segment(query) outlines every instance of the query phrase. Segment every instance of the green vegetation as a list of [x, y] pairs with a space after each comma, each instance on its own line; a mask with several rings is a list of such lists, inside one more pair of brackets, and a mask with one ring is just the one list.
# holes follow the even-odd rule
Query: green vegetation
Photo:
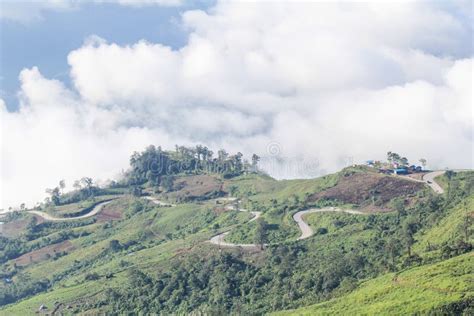
[[130, 169], [127, 175], [127, 182], [134, 188], [146, 184], [150, 186], [155, 187], [160, 191], [167, 191], [172, 189], [174, 177], [177, 175], [187, 175], [208, 173], [219, 174], [226, 178], [231, 178], [240, 175], [245, 172], [252, 172], [256, 170], [259, 157], [253, 154], [251, 165], [248, 161], [243, 160], [243, 156], [240, 152], [234, 155], [230, 155], [223, 149], [219, 150], [216, 158], [213, 157], [214, 153], [206, 147], [198, 144], [195, 148], [182, 146], [176, 146], [175, 151], [165, 151], [158, 147], [151, 145], [144, 151], [140, 153], [134, 152], [130, 160]]
[[398, 273], [389, 273], [381, 277], [362, 283], [351, 293], [326, 302], [292, 311], [280, 312], [275, 315], [341, 315], [345, 314], [366, 315], [408, 315], [419, 314], [442, 315], [471, 315], [474, 311], [473, 305], [474, 299], [474, 292], [472, 276], [474, 272], [474, 262], [472, 254], [465, 254], [443, 262], [414, 268]]
[[[323, 198], [325, 192], [343, 187], [344, 193], [351, 189], [350, 177], [370, 174], [368, 180], [374, 179], [373, 168], [352, 167], [318, 179], [278, 181], [256, 172], [258, 156], [248, 163], [220, 152], [216, 159], [203, 147], [192, 149], [181, 147], [170, 153], [150, 146], [145, 152], [132, 156], [131, 168], [123, 182], [95, 190], [84, 183], [70, 194], [59, 191], [58, 200], [41, 205], [41, 209], [59, 217], [83, 214], [100, 202], [113, 199], [98, 215], [86, 219], [58, 222], [48, 222], [23, 210], [9, 214], [5, 226], [18, 231], [16, 235], [0, 235], [0, 314], [35, 314], [40, 305], [46, 305], [49, 312], [103, 314], [109, 313], [156, 314], [258, 315], [308, 306], [291, 312], [298, 314], [407, 314], [469, 314], [472, 310], [472, 222], [474, 203], [472, 172], [448, 174], [442, 180], [447, 190], [442, 196], [423, 189], [413, 194], [400, 196], [396, 187], [400, 182], [377, 182], [377, 190], [383, 190], [391, 212], [378, 212], [361, 215], [328, 212], [307, 214], [305, 219], [316, 234], [305, 240], [295, 241], [300, 232], [291, 215], [300, 210], [325, 206], [354, 207], [337, 198]], [[259, 244], [251, 249], [221, 248], [208, 242], [211, 237], [231, 230], [225, 241]], [[150, 174], [147, 166], [157, 158], [164, 159], [170, 173]], [[144, 198], [143, 194], [170, 198], [176, 205], [171, 207], [158, 204]], [[262, 217], [252, 222], [250, 212], [236, 212], [235, 203], [241, 208], [262, 213]], [[193, 169], [173, 169], [176, 162], [193, 164]], [[213, 198], [224, 194], [235, 196], [240, 202]], [[362, 197], [363, 204], [370, 204], [371, 194]], [[376, 174], [378, 180], [393, 177]], [[234, 167], [225, 170], [226, 163]], [[220, 193], [214, 194], [216, 185]]]
[[98, 204], [102, 202], [112, 200], [118, 196], [116, 195], [101, 195], [98, 196], [81, 200], [75, 203], [63, 204], [59, 206], [52, 205], [48, 205], [44, 210], [46, 212], [54, 216], [59, 217], [74, 217], [83, 215], [89, 212]]
[[[233, 179], [231, 187], [232, 187], [233, 195], [239, 197], [242, 202], [242, 207], [251, 211], [258, 211], [263, 213], [263, 218], [267, 223], [267, 242], [273, 244], [295, 239], [300, 233], [291, 216], [299, 210], [305, 209], [311, 207], [320, 207], [332, 205], [339, 205], [338, 201], [328, 201], [324, 200], [320, 201], [309, 202], [308, 197], [312, 194], [322, 191], [335, 185], [340, 177], [340, 174], [333, 174], [316, 179], [300, 180], [289, 180], [277, 181], [269, 177], [258, 175], [251, 175], [243, 176]], [[235, 243], [251, 243], [255, 240], [256, 222], [241, 224], [227, 236], [225, 240]]]

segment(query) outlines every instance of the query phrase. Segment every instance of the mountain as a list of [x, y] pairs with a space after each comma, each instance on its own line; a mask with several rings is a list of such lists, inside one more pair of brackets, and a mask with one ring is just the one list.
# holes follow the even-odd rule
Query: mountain
[[[25, 209], [9, 213], [2, 221], [0, 243], [1, 274], [0, 293], [0, 315], [56, 314], [153, 313], [159, 314], [258, 315], [270, 313], [303, 315], [324, 314], [367, 314], [378, 315], [409, 314], [469, 314], [473, 312], [472, 266], [472, 219], [474, 215], [474, 171], [426, 173], [399, 176], [384, 174], [374, 167], [354, 166], [320, 178], [278, 181], [257, 170], [258, 156], [249, 163], [240, 154], [230, 155], [221, 150], [215, 159], [206, 147], [194, 149], [178, 147], [172, 153], [150, 146], [143, 153], [133, 153], [130, 168], [123, 179], [103, 188], [96, 187], [89, 177], [77, 183], [73, 192], [62, 193], [60, 187], [49, 190], [52, 198], [34, 209]], [[441, 192], [433, 190], [435, 184], [441, 186]]]

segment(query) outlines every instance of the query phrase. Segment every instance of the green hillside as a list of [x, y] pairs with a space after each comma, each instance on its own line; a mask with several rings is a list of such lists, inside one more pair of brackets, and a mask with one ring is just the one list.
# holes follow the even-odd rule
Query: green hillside
[[390, 273], [369, 281], [363, 282], [351, 293], [329, 301], [300, 309], [275, 313], [275, 315], [395, 315], [432, 314], [454, 315], [461, 313], [469, 316], [474, 310], [472, 306], [474, 299], [474, 258], [471, 252], [436, 264], [426, 265], [397, 273]]
[[[0, 233], [0, 315], [34, 315], [43, 304], [45, 313], [82, 314], [115, 313], [237, 315], [258, 315], [293, 309], [292, 314], [345, 314], [351, 311], [360, 314], [403, 314], [444, 311], [469, 311], [473, 291], [469, 287], [472, 262], [473, 172], [453, 173], [443, 179], [446, 192], [440, 196], [421, 183], [377, 172], [375, 168], [351, 167], [321, 178], [279, 181], [253, 170], [237, 155], [227, 156], [222, 153], [220, 160], [194, 156], [185, 149], [164, 153], [160, 149], [150, 148], [144, 152], [134, 154], [131, 168], [122, 181], [105, 188], [98, 188], [86, 177], [74, 192], [64, 194], [57, 188], [51, 190], [51, 199], [33, 210], [22, 210], [8, 215]], [[306, 239], [297, 241], [301, 231], [292, 216], [298, 211], [314, 208], [333, 207], [358, 210], [361, 214], [326, 212], [308, 214], [303, 217], [315, 234]], [[148, 173], [144, 168], [153, 159], [165, 154], [173, 174]], [[224, 242], [256, 244], [252, 247], [222, 246], [213, 239], [225, 231]], [[171, 167], [182, 158], [195, 167], [191, 170], [175, 170]], [[93, 216], [69, 220], [71, 216], [87, 215], [99, 205], [103, 207]], [[260, 219], [250, 222], [254, 215], [247, 211], [258, 212]], [[52, 216], [63, 221], [49, 221], [43, 216]], [[237, 166], [227, 170], [227, 164]]]

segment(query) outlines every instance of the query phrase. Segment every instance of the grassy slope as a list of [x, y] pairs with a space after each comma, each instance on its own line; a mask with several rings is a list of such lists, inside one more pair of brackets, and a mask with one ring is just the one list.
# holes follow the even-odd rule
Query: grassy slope
[[103, 195], [93, 198], [95, 199], [90, 199], [78, 202], [59, 206], [53, 206], [44, 209], [44, 211], [54, 216], [63, 217], [68, 214], [75, 213], [79, 212], [96, 204], [102, 201], [109, 200], [117, 197], [117, 195]]
[[340, 174], [336, 173], [319, 178], [313, 179], [279, 180], [276, 180], [270, 177], [266, 176], [252, 174], [239, 177], [226, 182], [224, 186], [226, 190], [232, 185], [238, 187], [237, 196], [245, 198], [246, 197], [257, 202], [267, 203], [272, 199], [282, 201], [296, 195], [301, 199], [304, 199], [306, 193], [312, 193], [321, 191], [326, 188], [334, 186]]
[[[302, 201], [306, 199], [306, 195], [321, 191], [335, 185], [339, 177], [339, 172], [319, 178], [313, 179], [283, 180], [279, 181], [268, 177], [257, 175], [249, 175], [237, 178], [226, 184], [226, 189], [231, 185], [237, 186], [238, 190], [237, 195], [243, 199], [243, 207], [249, 207], [252, 202], [259, 205], [266, 204], [268, 207], [270, 199], [275, 199], [279, 204], [287, 200], [292, 200], [295, 195]], [[287, 213], [265, 212], [262, 217], [271, 226], [269, 240], [270, 243], [280, 242], [286, 240], [294, 239], [298, 236], [299, 231], [292, 218], [292, 214], [297, 210], [291, 210]], [[254, 239], [253, 234], [256, 223], [252, 223], [240, 225], [227, 236], [226, 240], [239, 243], [252, 243]], [[262, 209], [254, 209], [258, 211]]]
[[[473, 181], [472, 180], [474, 176], [474, 171], [462, 171], [458, 172], [454, 172], [454, 174], [452, 178], [452, 180], [457, 181], [459, 182], [461, 186], [467, 185], [466, 184], [466, 182], [471, 181]], [[435, 180], [443, 189], [448, 190], [448, 185], [449, 181], [447, 175], [446, 177], [446, 173], [436, 177]]]
[[[393, 281], [395, 274], [391, 273], [382, 276], [362, 283], [358, 289], [342, 297], [308, 307], [280, 313], [295, 315], [363, 314], [376, 315], [395, 315], [412, 314], [418, 312], [423, 313], [451, 303], [474, 297], [473, 279], [474, 262], [472, 252], [467, 254], [434, 264], [421, 266], [402, 272], [397, 278], [397, 282]], [[460, 228], [467, 214], [472, 214], [474, 207], [474, 196], [470, 196], [465, 199], [465, 204], [461, 203], [451, 208], [449, 212], [433, 227], [417, 233], [415, 237], [416, 241], [413, 250], [424, 257], [436, 256], [440, 249], [440, 245], [447, 242], [452, 242], [462, 237]], [[326, 245], [336, 246], [341, 237], [346, 239], [345, 245], [348, 246], [361, 230], [361, 217], [347, 214], [318, 213], [306, 215], [306, 219], [313, 229], [324, 228], [328, 230], [327, 234], [313, 237], [321, 246]], [[345, 221], [346, 225], [342, 228], [334, 225], [335, 221]], [[429, 252], [425, 252], [429, 242], [435, 250]], [[389, 213], [376, 216], [397, 216]], [[465, 179], [465, 175], [460, 175], [461, 179]]]
[[[438, 246], [445, 242], [454, 240], [459, 237], [462, 237], [460, 228], [463, 224], [464, 219], [468, 212], [471, 212], [471, 217], [474, 209], [474, 196], [466, 197], [466, 205], [459, 204], [451, 210], [439, 223], [439, 224], [425, 231], [419, 232], [416, 237], [417, 241], [414, 247], [414, 251], [423, 251], [430, 244], [433, 246]], [[474, 236], [471, 233], [471, 243]]]
[[404, 315], [416, 313], [423, 313], [442, 306], [474, 297], [473, 279], [474, 267], [473, 255], [470, 253], [435, 264], [414, 268], [403, 272], [396, 276], [393, 272], [372, 280], [362, 283], [358, 289], [345, 296], [322, 303], [295, 310], [276, 313], [280, 315], [341, 315], [345, 314], [366, 315]]
[[[152, 237], [142, 243], [148, 248], [135, 251], [130, 249], [131, 256], [123, 252], [119, 255], [111, 255], [69, 275], [55, 285], [51, 292], [40, 294], [8, 307], [5, 312], [17, 314], [27, 314], [37, 309], [40, 304], [46, 303], [50, 308], [55, 301], [67, 302], [75, 300], [87, 294], [99, 293], [106, 287], [120, 286], [125, 277], [125, 270], [133, 266], [138, 266], [144, 270], [167, 264], [170, 258], [187, 249], [194, 247], [199, 243], [206, 240], [217, 231], [222, 231], [229, 227], [242, 223], [241, 228], [249, 230], [251, 225], [244, 224], [249, 218], [248, 214], [240, 212], [227, 212], [207, 223], [203, 217], [207, 210], [212, 207], [212, 203], [202, 204], [183, 204], [175, 208], [157, 208], [151, 211], [137, 214], [129, 219], [114, 224], [112, 230], [103, 230], [101, 223], [73, 229], [92, 231], [92, 235], [79, 238], [72, 241], [79, 249], [57, 260], [50, 260], [27, 267], [25, 271], [34, 279], [44, 278], [44, 271], [62, 272], [73, 265], [75, 261], [94, 260], [107, 246], [110, 240], [117, 239], [124, 243], [130, 240], [136, 240], [142, 233], [152, 233]], [[238, 195], [244, 199], [250, 199], [259, 203], [269, 203], [270, 199], [274, 198], [280, 201], [291, 198], [296, 193], [301, 199], [308, 193], [316, 192], [332, 186], [337, 182], [337, 173], [323, 178], [307, 180], [295, 180], [277, 181], [271, 178], [254, 175], [243, 176], [226, 182], [226, 186], [234, 185], [238, 187]], [[321, 250], [320, 246], [334, 248], [371, 238], [371, 231], [363, 229], [357, 216], [345, 214], [311, 214], [306, 218], [314, 228], [323, 227], [328, 228], [329, 234], [314, 237], [308, 242], [317, 244], [317, 250]], [[424, 247], [426, 241], [445, 237], [455, 230], [460, 221], [458, 211], [453, 211], [444, 220], [443, 224], [416, 236], [419, 241], [415, 247]], [[298, 232], [289, 213], [280, 218], [267, 212], [264, 216], [268, 222], [295, 228], [293, 232]], [[84, 281], [85, 274], [95, 272], [102, 276], [109, 272], [114, 272], [115, 278], [93, 282]], [[334, 228], [334, 220], [353, 218], [352, 222], [342, 228]], [[474, 198], [470, 197], [469, 207], [473, 209]], [[378, 279], [387, 281], [392, 278], [388, 275]], [[172, 234], [171, 240], [164, 240], [167, 233]], [[436, 301], [436, 297], [419, 296]], [[217, 223], [219, 224], [219, 229], [210, 228]], [[159, 243], [153, 243], [153, 239], [163, 240]], [[286, 237], [295, 237], [289, 232]], [[419, 274], [420, 279], [427, 276]], [[127, 262], [125, 267], [121, 261]], [[373, 280], [363, 284], [371, 284]], [[418, 295], [416, 291], [411, 295]], [[392, 216], [387, 214], [379, 216]], [[380, 289], [384, 288], [382, 283]]]
[[[45, 304], [51, 308], [56, 301], [63, 302], [74, 301], [82, 298], [85, 294], [89, 295], [100, 292], [107, 287], [121, 287], [126, 270], [135, 266], [142, 270], [155, 269], [161, 264], [166, 265], [169, 259], [184, 251], [187, 251], [201, 242], [208, 240], [217, 231], [212, 228], [216, 222], [221, 227], [226, 227], [249, 220], [249, 214], [240, 212], [227, 212], [208, 219], [212, 203], [203, 204], [184, 204], [171, 208], [156, 207], [149, 211], [136, 214], [130, 218], [114, 224], [112, 228], [104, 230], [101, 224], [94, 224], [75, 229], [89, 230], [93, 234], [72, 240], [76, 250], [56, 260], [48, 260], [27, 266], [22, 272], [28, 274], [31, 279], [38, 280], [45, 278], [53, 278], [52, 274], [45, 275], [45, 271], [54, 271], [56, 276], [61, 276], [50, 292], [37, 295], [6, 307], [0, 314], [4, 313], [19, 315], [32, 314], [41, 304]], [[133, 247], [117, 254], [103, 254], [111, 239], [118, 239], [122, 244], [132, 240], [139, 240], [143, 234], [147, 235], [146, 239], [139, 243], [146, 247], [135, 251]], [[114, 273], [114, 278], [92, 282], [85, 281], [85, 276], [91, 273], [98, 273], [101, 277], [108, 273]], [[92, 263], [84, 267], [72, 268], [76, 263], [88, 261]], [[124, 201], [123, 208], [127, 208], [128, 203]], [[5, 266], [13, 264], [13, 260], [6, 263]]]
[[[242, 198], [244, 207], [248, 205], [247, 201], [254, 201], [268, 206], [271, 199], [275, 199], [280, 203], [286, 200], [291, 204], [295, 195], [302, 201], [306, 199], [308, 195], [320, 192], [335, 186], [338, 182], [345, 174], [361, 173], [369, 173], [381, 177], [374, 168], [360, 167], [348, 167], [339, 172], [314, 179], [308, 179], [286, 180], [278, 181], [268, 177], [253, 175], [249, 175], [237, 178], [226, 185], [227, 189], [230, 185], [235, 185], [238, 189], [237, 195]], [[292, 218], [292, 216], [298, 209], [292, 209], [285, 213], [265, 212], [262, 217], [273, 227], [269, 231], [269, 243], [276, 243], [284, 241], [294, 240], [300, 233]], [[255, 223], [241, 225], [232, 231], [226, 238], [226, 240], [237, 243], [250, 243], [254, 241], [253, 234], [255, 227]], [[351, 208], [351, 205], [343, 205], [343, 207]]]

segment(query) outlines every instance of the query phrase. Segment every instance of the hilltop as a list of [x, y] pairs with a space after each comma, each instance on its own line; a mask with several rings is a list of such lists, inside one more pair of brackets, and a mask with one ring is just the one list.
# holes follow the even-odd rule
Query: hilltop
[[[441, 173], [435, 179], [445, 190], [439, 194], [423, 176], [431, 174], [427, 171], [416, 178], [385, 173], [371, 166], [353, 166], [316, 179], [276, 180], [258, 170], [258, 156], [253, 154], [251, 164], [239, 154], [232, 155], [220, 150], [216, 159], [206, 147], [188, 148], [178, 147], [169, 153], [153, 146], [132, 155], [129, 169], [123, 179], [103, 188], [96, 187], [90, 178], [81, 179], [73, 192], [61, 193], [61, 185], [50, 190], [51, 198], [35, 209], [12, 212], [3, 221], [0, 240], [1, 261], [0, 313], [23, 315], [54, 312], [71, 313], [141, 312], [162, 314], [199, 312], [212, 315], [233, 314], [262, 314], [272, 312], [307, 314], [347, 313], [350, 302], [361, 306], [355, 313], [394, 314], [398, 310], [407, 313], [470, 313], [473, 293], [468, 280], [472, 270], [472, 234], [474, 171]], [[303, 231], [302, 224], [307, 224], [307, 233]]]

